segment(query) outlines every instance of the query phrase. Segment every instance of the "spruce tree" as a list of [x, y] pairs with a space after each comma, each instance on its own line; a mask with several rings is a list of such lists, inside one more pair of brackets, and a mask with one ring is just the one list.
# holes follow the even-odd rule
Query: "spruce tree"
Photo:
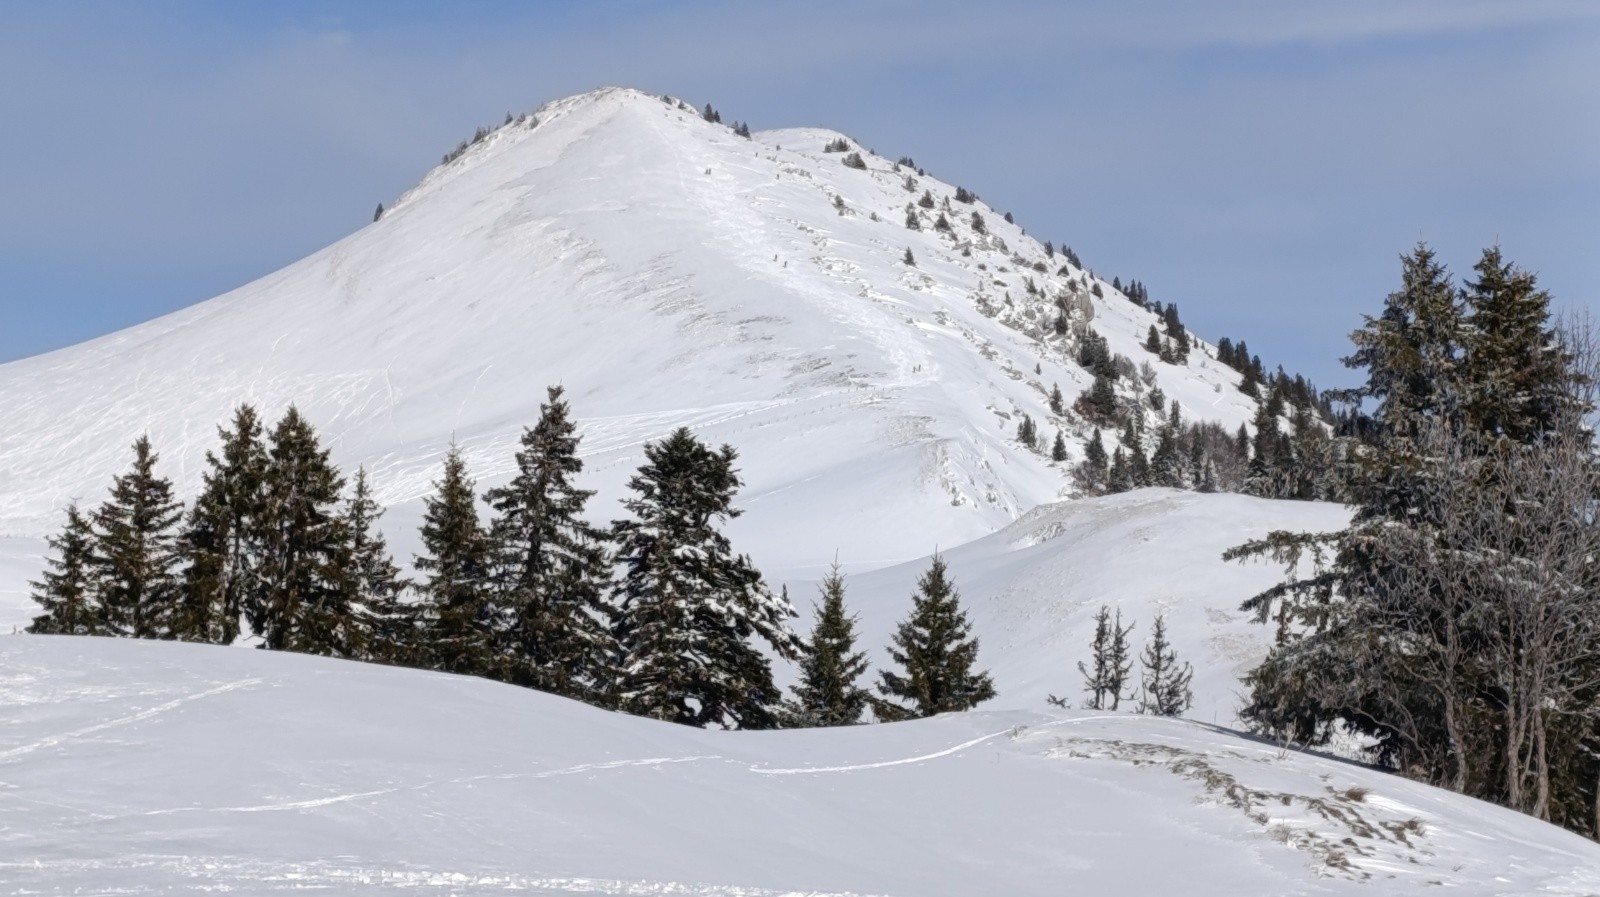
[[947, 577], [945, 561], [936, 553], [927, 572], [920, 577], [910, 616], [898, 626], [888, 653], [901, 672], [880, 670], [879, 698], [872, 700], [876, 716], [887, 721], [932, 716], [939, 713], [967, 710], [996, 695], [988, 673], [975, 670], [979, 643], [971, 634], [971, 626], [959, 602], [959, 594]]
[[1139, 713], [1167, 716], [1178, 716], [1188, 710], [1192, 703], [1191, 683], [1193, 668], [1187, 663], [1179, 665], [1176, 655], [1166, 637], [1163, 615], [1158, 614], [1153, 624], [1151, 639], [1140, 657], [1142, 669], [1141, 697], [1137, 708]]
[[218, 428], [222, 443], [220, 455], [207, 452], [207, 467], [200, 492], [185, 522], [182, 547], [186, 562], [176, 633], [177, 638], [230, 645], [238, 637], [246, 604], [260, 593], [256, 581], [262, 535], [263, 486], [268, 460], [256, 411], [246, 403], [235, 411], [231, 429]]
[[1464, 291], [1466, 343], [1461, 372], [1463, 401], [1470, 426], [1488, 438], [1503, 438], [1518, 444], [1532, 444], [1556, 429], [1571, 412], [1569, 375], [1570, 359], [1549, 326], [1549, 295], [1537, 287], [1535, 276], [1504, 260], [1498, 246], [1485, 250], [1474, 268], [1478, 279], [1468, 282]]
[[912, 251], [909, 247], [907, 247], [902, 260], [905, 265], [909, 267], [916, 267], [916, 261]]
[[870, 699], [869, 691], [855, 684], [868, 667], [865, 653], [856, 651], [855, 616], [846, 613], [844, 580], [836, 563], [821, 583], [822, 603], [815, 606], [815, 623], [810, 637], [803, 645], [799, 662], [801, 673], [786, 723], [801, 727], [843, 726], [859, 723]]
[[268, 464], [263, 482], [258, 596], [252, 604], [252, 628], [267, 649], [355, 658], [364, 655], [365, 640], [361, 622], [344, 586], [348, 561], [348, 538], [339, 506], [344, 479], [329, 459], [329, 451], [321, 446], [312, 425], [292, 405], [269, 435]]
[[346, 591], [345, 603], [360, 615], [362, 628], [367, 636], [365, 658], [373, 661], [403, 665], [418, 665], [419, 652], [416, 609], [404, 600], [407, 585], [391, 555], [384, 537], [376, 525], [384, 512], [372, 495], [365, 467], [359, 467], [343, 510], [342, 525], [348, 541], [342, 584]]
[[173, 497], [171, 482], [154, 474], [157, 458], [146, 435], [134, 442], [135, 457], [131, 470], [114, 478], [110, 497], [93, 516], [94, 545], [92, 555], [108, 634], [147, 638], [170, 638], [179, 602], [178, 577], [178, 526], [183, 506]]
[[613, 593], [620, 614], [616, 631], [624, 654], [619, 696], [622, 709], [634, 714], [691, 725], [752, 729], [775, 727], [780, 696], [767, 658], [750, 640], [757, 637], [786, 660], [797, 655], [800, 642], [789, 627], [794, 608], [771, 592], [747, 556], [735, 554], [718, 525], [739, 515], [731, 501], [741, 482], [734, 465], [737, 455], [730, 445], [713, 451], [681, 427], [662, 440], [645, 446], [645, 463], [627, 485], [636, 494], [623, 502], [633, 518], [613, 523], [613, 536], [624, 571]]
[[1115, 419], [1117, 401], [1112, 377], [1104, 373], [1096, 373], [1089, 395], [1090, 407], [1097, 423], [1108, 424]]
[[1064, 397], [1058, 385], [1053, 383], [1049, 398], [1049, 406], [1052, 414], [1059, 415], [1063, 414], [1065, 409], [1064, 401]]
[[424, 554], [415, 557], [414, 567], [427, 576], [417, 585], [420, 596], [421, 636], [426, 646], [426, 666], [440, 671], [471, 675], [488, 675], [496, 670], [494, 646], [501, 627], [498, 610], [489, 597], [490, 540], [480, 525], [476, 507], [475, 487], [458, 446], [452, 444], [445, 458], [441, 478], [434, 483], [435, 491], [425, 502], [423, 523], [420, 533]]
[[1156, 326], [1153, 324], [1149, 326], [1147, 336], [1143, 347], [1147, 351], [1158, 356], [1162, 354], [1164, 350], [1164, 345], [1158, 333]]
[[577, 452], [580, 440], [561, 386], [551, 386], [536, 425], [524, 430], [516, 457], [517, 473], [506, 485], [489, 491], [484, 497], [494, 510], [489, 536], [494, 549], [493, 578], [497, 604], [503, 608], [508, 621], [501, 652], [511, 682], [574, 698], [598, 700], [612, 685], [616, 646], [610, 627], [610, 607], [604, 602], [609, 564], [602, 535], [583, 519], [584, 507], [594, 492], [577, 488], [573, 482], [584, 466]]
[[1067, 449], [1062, 432], [1058, 429], [1055, 434], [1051, 452], [1051, 460], [1059, 463], [1067, 460], [1068, 456]]
[[95, 576], [96, 563], [93, 556], [94, 536], [88, 521], [75, 503], [67, 507], [67, 521], [61, 533], [48, 539], [49, 551], [48, 568], [40, 581], [31, 583], [33, 600], [43, 608], [44, 613], [34, 618], [26, 631], [41, 634], [98, 635], [104, 633], [104, 613]]
[[1127, 637], [1134, 625], [1122, 626], [1120, 619], [1120, 608], [1113, 619], [1109, 609], [1103, 604], [1096, 615], [1090, 665], [1079, 662], [1078, 667], [1085, 680], [1085, 691], [1091, 695], [1086, 708], [1097, 710], [1116, 710], [1124, 696], [1128, 674], [1132, 665], [1128, 650]]

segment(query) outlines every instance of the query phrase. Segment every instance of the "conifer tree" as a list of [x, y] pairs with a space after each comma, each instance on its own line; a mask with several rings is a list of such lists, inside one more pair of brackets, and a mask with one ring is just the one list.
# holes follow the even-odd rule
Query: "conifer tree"
[[903, 263], [909, 267], [916, 267], [916, 261], [912, 251], [909, 247], [907, 247], [903, 257]]
[[1095, 617], [1095, 631], [1090, 664], [1079, 663], [1078, 667], [1085, 680], [1085, 691], [1091, 695], [1086, 708], [1097, 710], [1117, 710], [1123, 697], [1132, 663], [1126, 638], [1134, 626], [1130, 623], [1126, 628], [1121, 623], [1119, 609], [1114, 618], [1106, 606], [1102, 605]]
[[342, 583], [347, 593], [344, 602], [361, 616], [361, 628], [367, 635], [365, 659], [401, 665], [420, 665], [416, 609], [403, 599], [407, 585], [390, 553], [385, 538], [376, 526], [384, 511], [373, 497], [365, 467], [357, 469], [350, 496], [344, 506], [342, 523], [348, 542]]
[[869, 692], [856, 683], [869, 666], [865, 653], [856, 651], [855, 617], [845, 611], [845, 582], [836, 563], [821, 583], [822, 603], [815, 606], [815, 623], [810, 638], [805, 642], [800, 655], [800, 680], [794, 689], [794, 698], [786, 723], [800, 727], [844, 726], [859, 723], [870, 699]]
[[750, 640], [758, 637], [782, 658], [794, 658], [801, 644], [789, 626], [795, 610], [783, 599], [772, 594], [747, 556], [735, 555], [719, 524], [740, 514], [731, 501], [741, 482], [733, 463], [738, 455], [730, 445], [713, 451], [682, 427], [662, 440], [645, 446], [646, 462], [628, 484], [635, 495], [623, 503], [634, 518], [613, 523], [613, 536], [624, 571], [614, 588], [614, 602], [619, 611], [617, 633], [624, 657], [619, 696], [622, 708], [634, 714], [691, 725], [754, 729], [775, 727], [779, 696], [767, 658]]
[[1064, 397], [1058, 385], [1053, 383], [1049, 398], [1049, 406], [1052, 414], [1059, 415], [1063, 414], [1065, 409], [1064, 402]]
[[31, 583], [33, 600], [43, 608], [44, 613], [34, 618], [26, 631], [41, 634], [98, 635], [104, 632], [104, 611], [95, 579], [94, 538], [89, 522], [74, 503], [67, 507], [67, 521], [61, 533], [48, 539], [49, 551], [48, 568], [40, 581]]
[[1160, 355], [1163, 353], [1163, 343], [1154, 324], [1149, 326], [1146, 340], [1143, 347], [1147, 351], [1153, 354]]
[[1141, 695], [1137, 709], [1139, 713], [1167, 716], [1178, 716], [1188, 710], [1192, 703], [1190, 684], [1192, 677], [1192, 667], [1187, 663], [1179, 665], [1175, 652], [1166, 638], [1164, 616], [1158, 614], [1153, 624], [1151, 638], [1140, 658], [1142, 667]]
[[993, 684], [987, 672], [975, 671], [979, 642], [971, 633], [971, 626], [959, 602], [959, 594], [947, 577], [945, 561], [936, 553], [927, 572], [919, 580], [911, 615], [897, 628], [889, 654], [901, 671], [880, 670], [879, 697], [873, 700], [875, 714], [884, 721], [932, 716], [939, 713], [967, 710], [995, 695]]
[[577, 453], [580, 440], [561, 386], [551, 386], [537, 423], [524, 431], [516, 457], [517, 475], [504, 486], [488, 491], [485, 498], [495, 511], [489, 534], [495, 552], [494, 573], [496, 600], [507, 616], [502, 663], [508, 667], [508, 681], [573, 698], [598, 700], [611, 686], [616, 646], [610, 627], [610, 608], [605, 602], [608, 560], [602, 535], [583, 519], [584, 507], [594, 492], [577, 488], [573, 481], [584, 466]]
[[259, 594], [253, 604], [252, 630], [262, 638], [262, 648], [354, 658], [364, 655], [365, 641], [360, 620], [344, 586], [348, 556], [348, 538], [339, 506], [344, 480], [321, 445], [311, 424], [292, 405], [270, 434], [262, 495]]
[[1122, 446], [1118, 445], [1112, 453], [1107, 474], [1107, 492], [1112, 494], [1130, 491], [1136, 486], [1126, 455]]
[[1017, 438], [1020, 443], [1031, 450], [1037, 450], [1038, 442], [1037, 429], [1030, 416], [1023, 414], [1017, 429]]
[[1062, 432], [1058, 429], [1055, 434], [1054, 440], [1051, 451], [1051, 460], [1057, 462], [1062, 462], [1068, 459], [1068, 453]]
[[230, 645], [238, 637], [247, 603], [259, 595], [257, 580], [262, 536], [263, 487], [268, 460], [256, 411], [246, 403], [235, 411], [231, 429], [218, 428], [222, 443], [220, 454], [207, 452], [207, 467], [200, 492], [185, 522], [182, 547], [187, 563], [184, 571], [181, 604], [175, 635], [182, 639]]
[[1535, 276], [1504, 260], [1498, 246], [1486, 250], [1474, 267], [1478, 278], [1467, 283], [1463, 296], [1467, 311], [1464, 323], [1468, 332], [1461, 371], [1465, 412], [1473, 429], [1489, 438], [1502, 437], [1518, 444], [1530, 444], [1556, 429], [1571, 410], [1569, 377], [1570, 359], [1549, 327], [1549, 294], [1537, 287]]
[[441, 478], [434, 483], [435, 491], [425, 502], [423, 524], [420, 532], [424, 553], [415, 557], [414, 567], [426, 576], [419, 584], [422, 637], [427, 647], [427, 665], [432, 669], [469, 675], [487, 675], [495, 671], [494, 645], [501, 627], [500, 613], [489, 597], [490, 542], [477, 516], [475, 488], [458, 445], [452, 444], [445, 458]]
[[134, 443], [135, 460], [129, 472], [114, 477], [111, 495], [93, 516], [94, 545], [92, 553], [107, 633], [144, 638], [170, 638], [178, 603], [178, 526], [183, 506], [173, 497], [171, 482], [153, 473], [157, 457], [146, 435]]

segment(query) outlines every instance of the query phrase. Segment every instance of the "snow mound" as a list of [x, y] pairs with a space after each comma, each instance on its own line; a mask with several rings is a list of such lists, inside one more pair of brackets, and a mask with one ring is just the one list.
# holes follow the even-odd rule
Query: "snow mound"
[[1475, 895], [1571, 895], [1600, 892], [1600, 848], [1573, 834], [1509, 811], [1343, 762], [1290, 753], [1197, 723], [1082, 712], [975, 712], [914, 723], [769, 733], [706, 732], [612, 714], [534, 692], [471, 679], [298, 656], [190, 645], [61, 637], [0, 638], [0, 894], [277, 894], [311, 889], [350, 895], [614, 894], [701, 897], [819, 897], [1102, 894], [1273, 895], [1456, 893]]

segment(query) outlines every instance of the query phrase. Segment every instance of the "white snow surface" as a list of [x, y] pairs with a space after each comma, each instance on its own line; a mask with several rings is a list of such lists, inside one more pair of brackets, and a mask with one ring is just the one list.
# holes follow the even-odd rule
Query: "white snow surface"
[[1600, 893], [1600, 853], [1591, 842], [1512, 812], [1343, 762], [1292, 753], [1193, 722], [1085, 712], [970, 712], [911, 723], [768, 733], [704, 731], [618, 715], [539, 693], [480, 680], [301, 656], [193, 645], [66, 637], [0, 638], [0, 894], [377, 894], [693, 895], [697, 897], [968, 897], [972, 895], [1282, 895], [1363, 894], [1574, 895]]

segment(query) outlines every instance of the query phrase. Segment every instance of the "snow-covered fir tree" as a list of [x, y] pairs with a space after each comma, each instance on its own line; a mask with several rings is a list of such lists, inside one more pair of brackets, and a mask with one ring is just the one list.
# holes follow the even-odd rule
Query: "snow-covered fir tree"
[[491, 558], [490, 543], [477, 515], [475, 488], [458, 445], [452, 444], [445, 458], [441, 478], [434, 483], [435, 491], [425, 502], [423, 524], [420, 532], [424, 553], [415, 557], [414, 567], [424, 575], [416, 587], [420, 595], [420, 624], [426, 645], [426, 665], [436, 670], [473, 675], [490, 675], [497, 672], [495, 645], [501, 627], [498, 610], [490, 599], [488, 588]]
[[247, 596], [256, 595], [261, 539], [263, 488], [268, 460], [256, 411], [247, 404], [236, 409], [231, 428], [219, 428], [221, 454], [208, 452], [201, 490], [185, 522], [182, 545], [185, 559], [181, 605], [175, 627], [177, 638], [230, 645], [238, 637]]
[[43, 608], [44, 613], [34, 618], [26, 631], [41, 634], [96, 635], [104, 633], [104, 609], [96, 580], [93, 554], [94, 536], [88, 521], [75, 503], [67, 507], [67, 522], [60, 533], [48, 539], [47, 569], [40, 580], [31, 584], [33, 600]]
[[780, 699], [767, 657], [752, 640], [758, 639], [780, 657], [795, 658], [801, 644], [789, 625], [796, 612], [785, 600], [772, 594], [747, 556], [735, 554], [719, 525], [741, 513], [731, 503], [741, 481], [733, 464], [737, 456], [731, 445], [714, 450], [701, 443], [687, 428], [679, 428], [662, 440], [645, 446], [645, 462], [628, 484], [634, 495], [623, 502], [632, 518], [615, 522], [612, 529], [623, 573], [614, 588], [614, 602], [619, 611], [617, 634], [624, 658], [618, 698], [623, 709], [639, 715], [697, 726], [718, 725], [728, 728], [771, 728], [778, 723], [775, 711]]
[[989, 673], [977, 669], [979, 640], [971, 634], [971, 625], [960, 605], [959, 594], [947, 576], [947, 567], [942, 557], [935, 554], [928, 570], [919, 579], [910, 616], [898, 626], [888, 652], [899, 670], [881, 670], [877, 690], [882, 697], [872, 699], [875, 716], [884, 721], [933, 716], [938, 713], [967, 710], [996, 695]]
[[869, 691], [856, 683], [869, 666], [865, 653], [856, 651], [855, 617], [846, 611], [844, 578], [836, 563], [821, 583], [821, 603], [815, 606], [815, 623], [800, 656], [800, 679], [785, 720], [786, 725], [809, 727], [852, 725], [859, 722], [869, 702]]
[[339, 507], [344, 481], [310, 423], [292, 405], [270, 434], [260, 522], [261, 550], [257, 598], [251, 603], [252, 627], [267, 649], [357, 658], [364, 653], [364, 633], [345, 587], [348, 540]]
[[507, 621], [499, 653], [509, 681], [556, 694], [598, 701], [613, 687], [616, 648], [606, 596], [608, 559], [603, 538], [583, 517], [585, 505], [594, 492], [577, 488], [573, 481], [584, 467], [577, 452], [580, 439], [560, 386], [550, 386], [537, 423], [523, 433], [516, 457], [517, 473], [506, 485], [487, 492], [485, 498], [495, 511], [489, 532], [493, 550], [493, 590]]
[[[1126, 695], [1127, 678], [1132, 667], [1127, 638], [1133, 627], [1131, 623], [1125, 627], [1121, 624], [1120, 609], [1113, 618], [1110, 608], [1102, 604], [1095, 617], [1095, 631], [1091, 647], [1091, 659], [1089, 663], [1079, 662], [1078, 668], [1084, 679], [1084, 690], [1090, 696], [1085, 705], [1086, 709], [1103, 710], [1116, 710]], [[1065, 707], [1065, 700], [1052, 698], [1051, 702]]]
[[1189, 663], [1179, 663], [1176, 654], [1166, 636], [1164, 615], [1157, 614], [1152, 625], [1151, 637], [1140, 657], [1142, 672], [1138, 712], [1164, 716], [1179, 716], [1188, 710], [1193, 701], [1190, 685], [1193, 671]]
[[141, 638], [170, 638], [179, 599], [178, 525], [182, 515], [182, 505], [174, 498], [171, 482], [154, 474], [157, 457], [147, 436], [141, 436], [133, 445], [135, 457], [130, 471], [114, 477], [110, 497], [92, 516], [94, 580], [99, 589], [106, 633]]
[[346, 538], [343, 586], [345, 593], [343, 603], [352, 608], [366, 637], [365, 659], [394, 664], [414, 665], [419, 652], [416, 608], [407, 602], [404, 596], [408, 587], [391, 555], [385, 538], [377, 526], [384, 512], [373, 496], [365, 467], [359, 467], [342, 513], [342, 524]]

